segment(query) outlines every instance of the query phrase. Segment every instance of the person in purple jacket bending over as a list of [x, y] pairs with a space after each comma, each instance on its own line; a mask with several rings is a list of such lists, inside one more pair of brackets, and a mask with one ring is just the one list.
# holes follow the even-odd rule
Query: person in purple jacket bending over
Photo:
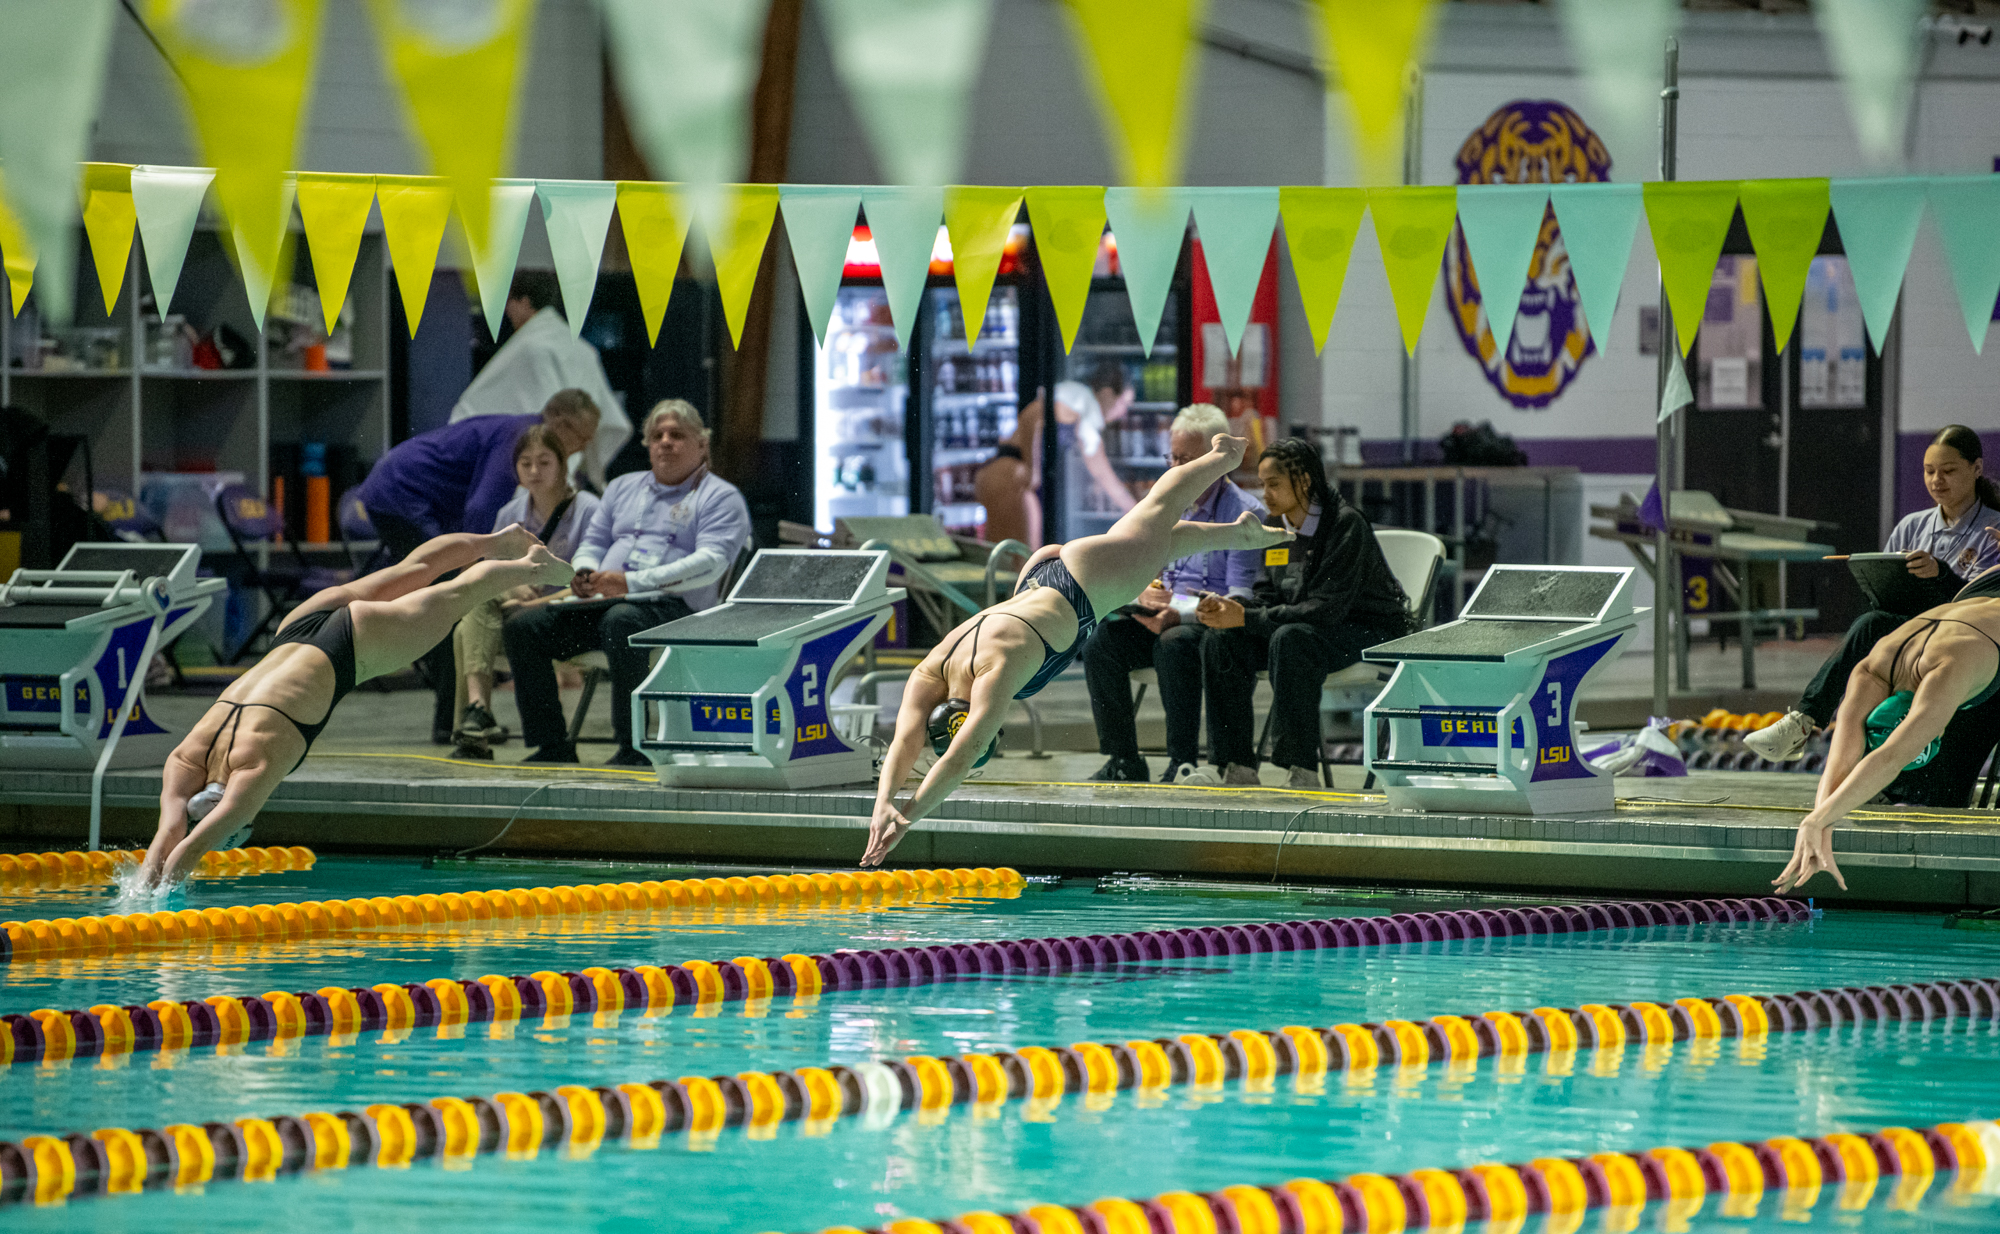
[[[501, 508], [513, 498], [518, 484], [514, 463], [515, 447], [528, 427], [546, 423], [571, 455], [588, 447], [597, 431], [601, 410], [582, 390], [565, 389], [550, 397], [539, 416], [483, 416], [464, 420], [411, 438], [394, 447], [371, 469], [358, 494], [392, 563], [406, 561], [419, 546], [443, 535], [462, 532], [489, 533]], [[422, 662], [434, 690], [433, 743], [450, 745], [456, 722], [456, 673], [451, 639], [445, 638], [426, 653]]]
[[[1203, 694], [1203, 658], [1216, 633], [1195, 620], [1197, 599], [1206, 592], [1247, 600], [1262, 571], [1262, 553], [1252, 548], [1201, 552], [1171, 562], [1133, 604], [1129, 616], [1101, 621], [1082, 652], [1092, 711], [1105, 764], [1091, 779], [1112, 782], [1146, 782], [1151, 774], [1139, 750], [1130, 672], [1150, 667], [1157, 673], [1159, 697], [1166, 714], [1167, 766], [1160, 782], [1172, 783], [1197, 765]], [[1169, 435], [1169, 465], [1180, 466], [1203, 456], [1213, 436], [1229, 431], [1225, 413], [1210, 403], [1188, 405], [1174, 418]], [[1247, 512], [1263, 519], [1264, 505], [1223, 476], [1202, 492], [1181, 516], [1190, 522], [1230, 524]]]

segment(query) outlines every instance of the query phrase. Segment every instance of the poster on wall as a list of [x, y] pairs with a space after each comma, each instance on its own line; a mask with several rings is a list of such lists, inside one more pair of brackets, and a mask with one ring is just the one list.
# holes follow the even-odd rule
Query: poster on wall
[[1800, 358], [1799, 405], [1805, 409], [1856, 408], [1866, 406], [1866, 348], [1863, 317], [1846, 256], [1831, 255], [1815, 257], [1810, 266], [1799, 321]]
[[1763, 406], [1762, 361], [1763, 317], [1761, 290], [1754, 256], [1722, 255], [1717, 261], [1696, 344], [1696, 406], [1703, 410], [1757, 409]]
[[1193, 402], [1208, 402], [1220, 407], [1228, 418], [1231, 433], [1249, 439], [1242, 476], [1253, 475], [1258, 457], [1265, 445], [1279, 436], [1279, 398], [1276, 348], [1277, 296], [1277, 245], [1274, 237], [1236, 353], [1230, 353], [1199, 239], [1193, 240], [1192, 347]]
[[[1451, 318], [1466, 351], [1498, 393], [1517, 409], [1534, 410], [1547, 407], [1568, 387], [1594, 350], [1553, 209], [1546, 209], [1506, 355], [1500, 356], [1475, 275], [1468, 260], [1462, 231], [1455, 225], [1444, 259], [1445, 291]], [[1601, 138], [1568, 105], [1552, 100], [1514, 100], [1497, 109], [1464, 141], [1456, 157], [1458, 184], [1601, 182], [1610, 180], [1611, 158]]]

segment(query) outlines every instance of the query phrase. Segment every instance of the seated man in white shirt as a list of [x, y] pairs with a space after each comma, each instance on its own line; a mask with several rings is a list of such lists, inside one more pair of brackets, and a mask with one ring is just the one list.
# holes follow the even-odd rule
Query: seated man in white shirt
[[470, 383], [449, 415], [451, 424], [475, 416], [536, 414], [556, 391], [570, 388], [581, 389], [600, 410], [600, 419], [592, 442], [582, 450], [582, 470], [597, 490], [604, 489], [607, 467], [633, 433], [631, 422], [610, 387], [596, 348], [581, 339], [559, 309], [559, 288], [553, 273], [525, 269], [515, 273], [504, 313], [514, 330]]
[[609, 765], [649, 766], [632, 744], [629, 699], [648, 673], [648, 653], [630, 646], [630, 635], [715, 605], [721, 581], [750, 537], [750, 515], [740, 490], [708, 471], [709, 432], [693, 405], [672, 398], [657, 405], [644, 422], [651, 470], [621, 475], [610, 483], [576, 550], [571, 590], [580, 598], [617, 601], [573, 606], [557, 602], [515, 617], [502, 629], [526, 745], [538, 748], [525, 762], [576, 763], [578, 754], [568, 739], [553, 663], [601, 648], [609, 661], [612, 687], [611, 708], [618, 748]]

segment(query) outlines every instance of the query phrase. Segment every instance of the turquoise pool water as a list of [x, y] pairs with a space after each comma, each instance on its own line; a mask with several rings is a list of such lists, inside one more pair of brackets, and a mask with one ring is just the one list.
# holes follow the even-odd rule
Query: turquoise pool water
[[[18, 1230], [267, 1230], [274, 1223], [375, 1231], [475, 1222], [493, 1233], [558, 1229], [792, 1231], [1188, 1189], [1499, 1160], [1924, 1124], [2000, 1113], [2000, 1035], [1956, 1021], [1945, 1031], [1864, 1028], [1772, 1037], [1760, 1049], [1678, 1047], [1661, 1059], [1634, 1048], [1551, 1075], [1537, 1056], [1516, 1076], [1485, 1061], [1468, 1073], [1379, 1071], [1363, 1086], [1330, 1076], [1323, 1092], [1173, 1091], [1150, 1109], [1126, 1092], [1101, 1109], [1074, 1096], [1043, 1115], [1015, 1102], [989, 1120], [962, 1108], [933, 1126], [908, 1113], [882, 1126], [847, 1118], [821, 1136], [787, 1123], [766, 1141], [729, 1129], [704, 1152], [675, 1136], [648, 1152], [608, 1144], [586, 1160], [479, 1158], [470, 1169], [347, 1170], [259, 1184], [215, 1183], [202, 1196], [164, 1193], [76, 1201], [64, 1210], [7, 1209], [0, 1221]], [[0, 1070], [0, 1137], [355, 1108], [366, 1104], [1004, 1048], [1529, 1007], [2000, 975], [2000, 935], [1942, 931], [1937, 917], [1839, 912], [1806, 924], [1686, 927], [1128, 965], [1109, 973], [1014, 977], [824, 995], [805, 1006], [780, 997], [754, 1016], [732, 1003], [713, 1016], [576, 1016], [560, 1027], [527, 1020], [497, 1038], [479, 1024], [454, 1041], [420, 1029], [404, 1040], [298, 1041]], [[690, 922], [387, 942], [327, 940], [246, 950], [0, 968], [0, 1012], [536, 970], [1027, 936], [1067, 935], [1400, 910], [1409, 897], [1111, 894], [1077, 882], [1013, 899]], [[325, 861], [311, 871], [195, 885], [195, 905], [600, 881], [623, 876], [604, 867], [481, 865], [423, 869], [412, 863]], [[1840, 1216], [1843, 1230], [2000, 1228], [1993, 1199]], [[92, 911], [107, 893], [66, 888], [0, 899], [6, 917]], [[1707, 1209], [1690, 1228], [1753, 1229]], [[1836, 1224], [1829, 1202], [1815, 1223]]]

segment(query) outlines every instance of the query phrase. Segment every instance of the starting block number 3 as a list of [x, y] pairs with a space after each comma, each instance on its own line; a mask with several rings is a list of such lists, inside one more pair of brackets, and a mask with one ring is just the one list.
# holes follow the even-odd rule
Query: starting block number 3
[[1547, 692], [1550, 697], [1550, 713], [1548, 719], [1549, 725], [1560, 726], [1563, 721], [1563, 687], [1561, 682], [1552, 681], [1547, 684]]

